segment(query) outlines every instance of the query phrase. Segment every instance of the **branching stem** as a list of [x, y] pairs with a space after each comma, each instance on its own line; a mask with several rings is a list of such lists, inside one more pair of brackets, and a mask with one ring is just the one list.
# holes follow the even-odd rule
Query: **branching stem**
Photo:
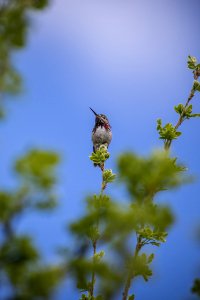
[[[183, 110], [175, 126], [176, 131], [181, 125], [185, 119], [184, 114], [190, 102], [194, 96], [195, 92], [194, 88], [192, 86], [192, 88], [186, 102]], [[132, 269], [132, 267], [130, 267], [130, 268], [125, 285], [122, 296], [122, 300], [127, 300], [128, 298], [129, 288], [130, 290], [132, 280], [134, 279], [134, 273]], [[142, 242], [142, 238], [139, 236], [137, 236], [137, 241], [133, 257], [134, 258], [132, 259], [137, 258], [139, 252], [144, 245], [148, 244], [148, 240]], [[172, 141], [171, 139], [167, 139], [166, 141], [165, 139], [164, 148], [165, 150], [169, 150], [171, 145]], [[194, 79], [197, 80], [199, 75], [194, 74]]]
[[[130, 268], [127, 279], [125, 285], [122, 296], [122, 300], [127, 300], [130, 287], [131, 287], [131, 283], [134, 278], [134, 273], [132, 269], [132, 267], [130, 267]], [[141, 240], [142, 240], [141, 236], [137, 236], [137, 241], [133, 257], [133, 259], [137, 258], [138, 255], [143, 245]]]
[[[184, 116], [185, 111], [193, 97], [194, 97], [195, 92], [193, 88], [193, 86], [190, 92], [189, 96], [186, 102], [183, 110], [178, 120], [176, 125], [175, 126], [176, 131], [181, 125], [185, 119]], [[166, 141], [165, 139], [164, 148], [165, 150], [169, 150], [171, 145], [172, 141], [171, 139], [167, 139]]]

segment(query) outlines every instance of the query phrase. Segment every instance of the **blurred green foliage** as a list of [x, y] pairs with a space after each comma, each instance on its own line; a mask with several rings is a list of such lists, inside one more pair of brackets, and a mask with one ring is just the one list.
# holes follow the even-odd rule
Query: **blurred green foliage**
[[[154, 253], [148, 254], [142, 251], [144, 246], [149, 246], [152, 253], [154, 246], [159, 246], [166, 241], [168, 228], [172, 225], [174, 218], [170, 208], [155, 202], [155, 197], [159, 191], [175, 189], [188, 180], [184, 173], [185, 168], [167, 153], [162, 151], [154, 153], [148, 157], [142, 157], [132, 153], [125, 153], [118, 158], [118, 181], [124, 184], [128, 193], [128, 202], [116, 201], [103, 193], [107, 185], [116, 179], [116, 175], [109, 169], [104, 170], [104, 165], [109, 156], [107, 148], [101, 147], [89, 157], [93, 162], [101, 167], [102, 175], [101, 193], [87, 198], [87, 206], [84, 215], [70, 226], [72, 234], [85, 245], [91, 244], [94, 251], [92, 255], [88, 246], [68, 255], [67, 270], [76, 281], [78, 287], [82, 293], [80, 300], [110, 300], [123, 289], [123, 299], [135, 300], [135, 296], [128, 293], [133, 279], [140, 276], [147, 282], [152, 275], [151, 264], [154, 258]], [[56, 178], [56, 168], [60, 159], [55, 152], [35, 150], [30, 151], [24, 156], [16, 161], [14, 170], [18, 180], [16, 187], [12, 190], [0, 189], [0, 225], [2, 237], [0, 243], [0, 286], [7, 291], [6, 300], [35, 300], [50, 299], [55, 288], [63, 277], [66, 271], [65, 261], [62, 266], [44, 264], [39, 250], [34, 244], [30, 236], [17, 234], [17, 219], [30, 210], [42, 211], [52, 209], [56, 206], [57, 198], [55, 190]], [[5, 97], [10, 94], [15, 94], [21, 90], [21, 78], [13, 63], [13, 52], [26, 46], [28, 30], [31, 24], [30, 12], [38, 9], [42, 9], [48, 4], [49, 0], [1, 0], [0, 5], [0, 115], [3, 116]], [[188, 67], [193, 70], [194, 82], [186, 105], [179, 104], [174, 108], [179, 117], [178, 123], [174, 126], [170, 122], [163, 126], [161, 118], [157, 122], [157, 128], [160, 139], [164, 140], [165, 148], [169, 149], [172, 141], [180, 136], [181, 132], [177, 130], [183, 121], [192, 117], [199, 117], [200, 114], [192, 112], [193, 107], [189, 103], [195, 93], [200, 91], [200, 84], [198, 80], [200, 73], [200, 65], [194, 57], [188, 56]], [[192, 291], [200, 296], [200, 286], [198, 278], [194, 283]], [[96, 291], [93, 295], [94, 284]]]
[[[55, 264], [49, 265], [45, 264], [40, 254], [40, 250], [35, 246], [31, 236], [18, 233], [17, 226], [17, 221], [23, 217], [25, 211], [27, 213], [32, 210], [41, 211], [52, 209], [57, 205], [57, 196], [55, 191], [56, 177], [56, 169], [59, 162], [59, 158], [57, 154], [49, 151], [31, 150], [25, 155], [17, 160], [13, 167], [16, 177], [16, 186], [12, 189], [0, 189], [0, 232], [1, 236], [0, 243], [0, 281], [1, 299], [10, 300], [27, 300], [50, 299], [53, 293], [55, 288], [59, 283], [63, 276], [63, 268]], [[24, 47], [27, 41], [27, 36], [31, 23], [31, 11], [42, 9], [48, 5], [49, 0], [1, 0], [0, 3], [0, 117], [3, 117], [5, 109], [5, 102], [8, 96], [17, 93], [21, 90], [21, 77], [19, 73], [16, 69], [13, 62], [13, 55], [15, 51]]]
[[[138, 276], [142, 276], [146, 282], [152, 274], [151, 263], [154, 257], [154, 254], [139, 253], [145, 245], [157, 246], [166, 241], [168, 227], [173, 223], [174, 217], [169, 208], [163, 205], [154, 203], [154, 197], [160, 191], [174, 189], [189, 180], [184, 173], [185, 168], [182, 165], [178, 164], [176, 159], [170, 157], [166, 151], [158, 151], [147, 157], [142, 157], [132, 153], [125, 153], [120, 156], [118, 160], [118, 181], [125, 184], [129, 195], [129, 202], [114, 201], [107, 195], [101, 193], [87, 198], [87, 208], [84, 215], [70, 226], [70, 230], [78, 239], [84, 242], [91, 241], [91, 245], [97, 240], [100, 250], [97, 254], [98, 260], [95, 261], [88, 248], [82, 255], [69, 257], [68, 265], [68, 269], [77, 282], [77, 286], [83, 293], [80, 299], [98, 299], [111, 300], [123, 287], [127, 278], [133, 279]], [[98, 281], [96, 285], [97, 292], [97, 296], [91, 297], [90, 292], [91, 283], [90, 276], [92, 272], [96, 273]], [[108, 174], [112, 170], [104, 170], [102, 173], [103, 179]], [[106, 250], [105, 253], [101, 250], [103, 246]], [[134, 295], [128, 297], [134, 300]]]
[[15, 170], [22, 180], [25, 186], [31, 188], [32, 186], [38, 190], [44, 191], [48, 191], [53, 186], [56, 181], [56, 176], [54, 170], [56, 166], [59, 162], [59, 158], [57, 154], [53, 152], [39, 150], [35, 149], [30, 151], [26, 156], [21, 159], [17, 160], [15, 164]]
[[0, 3], [0, 116], [4, 116], [5, 102], [6, 97], [10, 94], [15, 94], [21, 90], [21, 77], [19, 73], [16, 69], [13, 62], [13, 52], [26, 46], [28, 29], [30, 28], [31, 22], [30, 12], [35, 10], [39, 10], [45, 8], [49, 1], [47, 0], [1, 0]]
[[196, 279], [195, 279], [191, 290], [193, 294], [196, 294], [200, 299], [200, 279], [198, 278]]
[[153, 196], [158, 192], [166, 189], [170, 189], [180, 185], [183, 181], [182, 171], [186, 170], [183, 165], [177, 164], [176, 159], [169, 157], [165, 151], [157, 151], [152, 154], [147, 158], [139, 156], [133, 153], [125, 153], [121, 155], [118, 162], [120, 178], [126, 185], [132, 197], [133, 197], [138, 201], [147, 201], [153, 200]]
[[2, 233], [2, 238], [0, 242], [0, 265], [1, 269], [0, 276], [0, 285], [8, 288], [8, 294], [5, 299], [33, 300], [40, 299], [50, 299], [52, 292], [63, 276], [63, 269], [57, 265], [45, 265], [42, 261], [39, 251], [34, 244], [31, 237], [27, 235], [21, 235], [17, 233], [17, 220], [22, 217], [24, 212], [28, 212], [32, 209], [42, 211], [52, 209], [56, 204], [56, 194], [54, 189], [56, 182], [56, 169], [59, 162], [59, 158], [57, 154], [49, 151], [31, 150], [25, 155], [17, 160], [14, 165], [14, 169], [18, 179], [18, 183], [12, 191], [0, 190], [0, 226]]

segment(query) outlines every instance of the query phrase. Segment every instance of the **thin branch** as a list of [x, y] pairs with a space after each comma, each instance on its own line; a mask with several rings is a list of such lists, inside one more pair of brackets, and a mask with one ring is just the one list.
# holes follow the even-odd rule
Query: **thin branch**
[[[94, 269], [93, 268], [91, 282], [91, 287], [89, 292], [91, 297], [95, 296], [94, 295], [94, 290], [96, 279], [96, 274]], [[103, 193], [106, 187], [106, 183], [104, 181], [103, 177], [104, 167], [104, 163], [100, 165], [100, 167], [102, 174], [102, 179], [100, 195], [103, 196]], [[92, 245], [93, 247], [93, 267], [95, 263], [95, 258], [97, 246], [97, 241], [99, 240], [95, 240]], [[98, 220], [97, 222], [97, 229], [98, 227]]]
[[[192, 88], [190, 92], [189, 97], [188, 97], [183, 110], [175, 126], [176, 131], [181, 125], [185, 119], [184, 116], [185, 111], [193, 97], [194, 97], [195, 93], [195, 91], [192, 86]], [[172, 140], [168, 140], [170, 139], [166, 140], [165, 139], [164, 148], [165, 150], [169, 150], [172, 143]], [[199, 74], [198, 76], [195, 72], [194, 77], [195, 80], [198, 79]]]
[[[132, 281], [134, 278], [134, 276], [132, 268], [130, 268], [127, 279], [125, 285], [122, 296], [122, 300], [127, 300], [128, 295], [129, 291]], [[133, 257], [133, 259], [137, 258], [138, 255], [143, 245], [141, 240], [142, 240], [141, 236], [137, 236], [137, 241]]]
[[[91, 285], [90, 296], [93, 297], [94, 292], [94, 288], [96, 279], [96, 275], [94, 270], [93, 268], [92, 274]], [[93, 242], [93, 266], [95, 263], [96, 248], [97, 246], [97, 240]]]

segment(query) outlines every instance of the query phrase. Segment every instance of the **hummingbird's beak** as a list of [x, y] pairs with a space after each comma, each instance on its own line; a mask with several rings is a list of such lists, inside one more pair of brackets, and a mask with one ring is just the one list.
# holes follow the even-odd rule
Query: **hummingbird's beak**
[[99, 117], [99, 116], [93, 109], [89, 107], [91, 111], [95, 114], [95, 116]]

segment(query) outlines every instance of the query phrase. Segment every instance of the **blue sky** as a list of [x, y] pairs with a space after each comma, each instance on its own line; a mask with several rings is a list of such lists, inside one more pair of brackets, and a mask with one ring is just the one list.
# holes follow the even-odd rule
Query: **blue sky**
[[[144, 0], [107, 0], [95, 1], [89, 0], [81, 1], [55, 0], [45, 11], [33, 16], [33, 21], [26, 49], [16, 54], [14, 59], [24, 78], [24, 92], [8, 104], [8, 119], [1, 124], [1, 186], [10, 186], [13, 182], [13, 174], [9, 172], [11, 161], [32, 147], [57, 150], [61, 155], [62, 163], [58, 173], [59, 177], [58, 192], [60, 196], [60, 207], [52, 214], [38, 216], [31, 214], [19, 223], [19, 231], [24, 232], [31, 232], [48, 260], [53, 261], [57, 259], [52, 249], [59, 245], [63, 245], [70, 241], [64, 230], [64, 224], [68, 223], [82, 213], [84, 206], [84, 198], [88, 193], [98, 192], [100, 179], [97, 170], [93, 167], [88, 158], [92, 148], [91, 141], [91, 134], [94, 118], [88, 107], [90, 106], [99, 113], [104, 113], [109, 117], [113, 130], [113, 139], [110, 149], [111, 157], [107, 166], [115, 170], [116, 157], [124, 150], [132, 150], [138, 153], [147, 154], [157, 147], [163, 147], [156, 133], [156, 119], [161, 117], [166, 122], [176, 122], [177, 116], [173, 110], [174, 105], [186, 100], [192, 83], [192, 75], [186, 66], [188, 53], [200, 58], [200, 45], [199, 36], [200, 20], [199, 16], [200, 6], [199, 0], [154, 0], [150, 1]], [[176, 222], [170, 232], [167, 243], [157, 250], [154, 265], [154, 276], [148, 284], [138, 280], [134, 287], [138, 300], [155, 299], [189, 299], [189, 292], [193, 279], [197, 275], [200, 268], [199, 246], [194, 239], [194, 232], [200, 221], [199, 181], [200, 177], [199, 141], [200, 120], [196, 119], [185, 123], [182, 127], [183, 135], [173, 145], [173, 154], [179, 157], [180, 161], [187, 165], [190, 173], [196, 175], [196, 182], [170, 194], [163, 194], [160, 200], [170, 205], [176, 216]], [[57, 296], [61, 299], [77, 300], [79, 296], [70, 285]], [[125, 196], [118, 186], [112, 186], [107, 191], [118, 198]], [[196, 111], [200, 113], [200, 94], [195, 96], [193, 103]]]

